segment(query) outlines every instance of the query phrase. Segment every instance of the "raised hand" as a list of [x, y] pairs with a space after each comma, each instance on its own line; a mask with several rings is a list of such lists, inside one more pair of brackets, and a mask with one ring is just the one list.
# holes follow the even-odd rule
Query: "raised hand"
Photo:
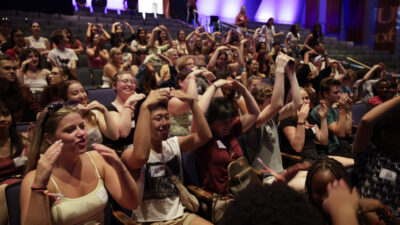
[[300, 110], [297, 111], [298, 120], [303, 122], [306, 121], [307, 118], [309, 113], [310, 108], [309, 104], [307, 104], [303, 103], [300, 109]]
[[63, 145], [63, 141], [59, 140], [55, 142], [46, 150], [45, 154], [41, 154], [37, 164], [35, 178], [33, 184], [36, 187], [43, 188], [47, 187], [52, 171], [57, 160], [61, 152]]
[[101, 155], [108, 164], [117, 169], [117, 171], [123, 170], [124, 166], [118, 155], [117, 155], [115, 150], [112, 149], [101, 144], [92, 144], [93, 148]]
[[169, 97], [170, 99], [170, 94], [168, 90], [163, 89], [159, 89], [157, 90], [153, 90], [151, 91], [142, 105], [147, 106], [149, 106], [157, 104], [160, 102], [168, 103]]
[[224, 79], [220, 79], [216, 81], [212, 84], [215, 85], [216, 88], [219, 88], [225, 85], [226, 84], [228, 84], [232, 82]]
[[246, 87], [241, 83], [235, 80], [234, 79], [231, 83], [232, 87], [235, 91], [237, 91], [241, 93], [246, 90]]
[[278, 71], [282, 73], [283, 73], [286, 65], [289, 61], [292, 58], [286, 55], [287, 54], [279, 53], [277, 57], [276, 58], [275, 63], [277, 70]]
[[326, 102], [324, 100], [320, 100], [320, 106], [318, 106], [318, 113], [321, 119], [322, 119], [326, 118], [327, 110]]
[[139, 101], [146, 97], [145, 95], [141, 93], [141, 94], [134, 93], [136, 94], [132, 94], [125, 102], [125, 105], [133, 106]]
[[350, 212], [354, 212], [354, 213], [358, 210], [359, 206], [359, 202], [360, 198], [356, 188], [350, 189], [343, 179], [339, 181], [336, 180], [332, 183], [328, 184], [327, 189], [328, 197], [322, 202], [323, 209], [331, 215], [338, 211], [343, 210]]
[[343, 93], [340, 95], [339, 102], [338, 100], [339, 107], [343, 108], [347, 108], [346, 105], [347, 105], [349, 100], [348, 101], [349, 97], [347, 93]]
[[87, 105], [87, 110], [97, 110], [101, 112], [102, 113], [103, 113], [107, 110], [106, 107], [97, 101], [93, 101]]
[[180, 90], [175, 90], [171, 91], [171, 97], [175, 97], [184, 102], [186, 102], [190, 104], [195, 100], [193, 97]]

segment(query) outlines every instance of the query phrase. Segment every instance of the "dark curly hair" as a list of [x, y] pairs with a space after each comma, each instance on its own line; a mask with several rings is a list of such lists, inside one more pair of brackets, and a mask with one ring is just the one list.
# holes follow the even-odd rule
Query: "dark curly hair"
[[257, 186], [250, 186], [239, 194], [239, 196], [232, 201], [225, 213], [221, 223], [223, 225], [257, 225], [261, 224], [266, 225], [274, 224], [287, 225], [308, 224], [309, 225], [320, 225], [324, 224], [319, 214], [306, 200], [302, 195], [289, 187], [287, 185], [275, 183], [271, 185]]
[[337, 180], [343, 179], [350, 187], [350, 181], [345, 168], [341, 163], [334, 159], [327, 157], [323, 159], [319, 159], [314, 162], [308, 171], [306, 179], [306, 189], [308, 198], [311, 203], [313, 202], [312, 197], [312, 189], [311, 187], [312, 183], [312, 179], [315, 173], [319, 170], [324, 170], [328, 169], [333, 173]]

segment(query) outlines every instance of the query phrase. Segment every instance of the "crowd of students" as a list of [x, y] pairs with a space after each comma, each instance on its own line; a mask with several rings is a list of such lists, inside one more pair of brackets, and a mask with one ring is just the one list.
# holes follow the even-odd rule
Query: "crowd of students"
[[[292, 224], [399, 224], [396, 218], [400, 216], [400, 195], [398, 174], [400, 166], [400, 110], [399, 81], [394, 72], [390, 76], [383, 62], [368, 69], [353, 70], [344, 68], [340, 62], [330, 57], [323, 44], [323, 36], [320, 25], [316, 24], [304, 43], [300, 43], [299, 26], [294, 23], [282, 44], [274, 40], [284, 33], [275, 33], [273, 17], [262, 27], [251, 33], [245, 28], [248, 20], [243, 7], [236, 21], [238, 31], [208, 33], [200, 26], [188, 35], [182, 30], [177, 33], [175, 41], [166, 26], [161, 25], [148, 32], [142, 28], [134, 30], [128, 22], [116, 22], [109, 33], [101, 24], [88, 24], [85, 40], [77, 40], [68, 27], [53, 31], [50, 38], [42, 37], [40, 24], [34, 21], [30, 25], [32, 36], [25, 36], [27, 31], [12, 26], [9, 20], [3, 18], [0, 24], [0, 142], [0, 224], [7, 224], [7, 208], [5, 202], [5, 186], [22, 178], [20, 204], [22, 224], [82, 224], [103, 223], [103, 209], [111, 197], [113, 204], [133, 212], [133, 216], [139, 224]], [[200, 188], [230, 202], [221, 221], [189, 212], [183, 205], [177, 188], [170, 178], [174, 174], [184, 183], [185, 168], [182, 156], [183, 152], [194, 152]], [[103, 88], [112, 87], [117, 96], [110, 106], [90, 100], [76, 73], [79, 54], [87, 54], [89, 68], [103, 68]], [[259, 171], [263, 187], [251, 185], [237, 196], [231, 196], [228, 164], [244, 156], [252, 167]], [[354, 104], [366, 104], [369, 110], [355, 127], [353, 123], [352, 108]], [[16, 131], [16, 123], [32, 122], [28, 133], [22, 135]]]

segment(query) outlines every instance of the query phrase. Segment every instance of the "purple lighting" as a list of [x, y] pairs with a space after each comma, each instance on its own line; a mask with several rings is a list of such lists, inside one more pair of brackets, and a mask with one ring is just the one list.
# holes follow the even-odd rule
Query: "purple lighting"
[[302, 12], [305, 6], [305, 0], [263, 0], [255, 16], [255, 20], [261, 22], [265, 22], [271, 17], [275, 18], [275, 22], [279, 23], [288, 24], [298, 23]]

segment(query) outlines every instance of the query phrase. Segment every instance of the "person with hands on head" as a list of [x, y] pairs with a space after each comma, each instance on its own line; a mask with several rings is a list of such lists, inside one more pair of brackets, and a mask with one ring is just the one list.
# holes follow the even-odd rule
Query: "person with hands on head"
[[41, 26], [38, 21], [34, 21], [30, 23], [30, 29], [32, 33], [32, 35], [28, 37], [25, 38], [28, 46], [37, 50], [40, 54], [41, 55], [47, 55], [50, 50], [50, 43], [48, 39], [40, 36], [41, 30]]
[[138, 189], [134, 180], [125, 166], [113, 150], [97, 143], [92, 146], [97, 150], [86, 152], [87, 140], [86, 126], [78, 108], [59, 103], [48, 106], [41, 114], [36, 125], [32, 144], [29, 151], [26, 173], [21, 185], [21, 194], [20, 198], [21, 210], [21, 224], [55, 224], [104, 223], [104, 208], [108, 201], [108, 192], [118, 204], [127, 209], [136, 209], [140, 201]]
[[103, 68], [109, 59], [109, 57], [108, 50], [104, 48], [103, 43], [102, 36], [98, 35], [100, 34], [95, 34], [90, 45], [87, 45], [86, 52], [86, 53], [88, 57], [88, 62], [89, 68]]
[[[212, 98], [206, 98], [209, 100], [203, 102], [201, 106], [202, 110], [206, 112], [207, 120], [212, 132], [213, 138], [207, 144], [196, 150], [196, 158], [198, 165], [202, 189], [216, 193], [227, 194], [227, 188], [226, 190], [228, 179], [226, 165], [242, 156], [243, 152], [238, 142], [237, 137], [251, 128], [257, 119], [259, 113], [259, 109], [255, 100], [244, 85], [234, 80], [229, 83], [233, 90], [237, 91], [243, 95], [248, 111], [247, 113], [238, 117], [238, 111], [235, 107], [231, 99], [222, 97]], [[211, 93], [215, 91], [219, 85], [225, 85], [226, 81], [217, 81], [209, 87]], [[208, 89], [204, 97], [208, 95]]]
[[[118, 47], [118, 42], [119, 44], [118, 38], [122, 38], [123, 39], [123, 43], [131, 43], [131, 42], [134, 38], [135, 32], [131, 25], [127, 22], [126, 21], [122, 23], [120, 22], [116, 22], [112, 24], [111, 33], [111, 37], [110, 42], [113, 47]], [[126, 27], [127, 26], [131, 33], [129, 38], [125, 39], [124, 29], [123, 28], [123, 23]]]
[[[181, 91], [174, 91], [168, 92], [166, 89], [152, 90], [141, 106], [134, 139], [134, 148], [125, 150], [121, 158], [137, 180], [142, 194], [141, 203], [135, 212], [138, 223], [172, 222], [174, 219], [177, 223], [190, 224], [211, 224], [195, 214], [184, 212], [184, 208], [180, 200], [176, 188], [168, 178], [172, 173], [178, 177], [182, 182], [183, 175], [181, 153], [195, 150], [206, 143], [212, 136], [210, 129], [204, 116], [196, 100]], [[193, 118], [197, 131], [185, 136], [174, 137], [168, 138], [170, 124], [167, 106], [170, 96], [176, 97], [190, 105], [193, 114]]]
[[146, 95], [136, 93], [136, 88], [137, 84], [136, 79], [131, 72], [127, 71], [121, 71], [116, 74], [113, 81], [113, 87], [116, 94], [116, 98], [111, 104], [108, 108], [109, 111], [114, 120], [119, 131], [119, 139], [115, 140], [111, 140], [106, 137], [104, 141], [105, 145], [109, 146], [114, 149], [119, 153], [120, 153], [127, 148], [131, 147], [136, 125], [137, 115], [138, 110], [136, 110], [139, 101], [141, 101]]
[[[238, 75], [242, 66], [244, 63], [243, 55], [242, 54], [237, 47], [229, 45], [230, 46], [221, 46], [216, 49], [216, 50], [213, 54], [207, 66], [207, 69], [212, 72], [213, 72], [217, 79], [219, 79], [224, 78], [224, 77], [227, 73], [235, 75]], [[234, 52], [238, 54], [238, 62], [229, 64], [228, 61], [228, 56], [227, 51], [231, 48]]]
[[[95, 34], [99, 34], [104, 42], [105, 43], [111, 39], [111, 37], [109, 33], [104, 29], [102, 24], [93, 24], [89, 22], [88, 25], [88, 27], [86, 33], [85, 41], [86, 45], [87, 45], [92, 42], [92, 40]], [[101, 32], [98, 31], [100, 30]]]
[[119, 133], [118, 128], [115, 120], [105, 106], [100, 103], [96, 101], [89, 102], [87, 94], [82, 85], [79, 81], [71, 80], [66, 81], [66, 88], [64, 96], [65, 97], [64, 101], [73, 103], [77, 103], [80, 110], [82, 114], [82, 117], [86, 124], [87, 136], [87, 142], [91, 145], [88, 145], [88, 149], [92, 151], [92, 143], [103, 143], [103, 135], [108, 138], [112, 140], [117, 140], [119, 137]]
[[343, 179], [339, 180], [335, 180], [327, 185], [327, 196], [324, 200], [322, 206], [325, 211], [330, 215], [333, 225], [358, 225], [357, 213], [359, 209], [359, 204], [360, 198], [356, 188], [350, 189]]
[[22, 61], [20, 70], [18, 70], [17, 76], [19, 81], [23, 84], [27, 85], [30, 89], [32, 93], [39, 93], [43, 91], [43, 90], [48, 84], [46, 79], [50, 72], [48, 69], [43, 68], [42, 63], [42, 57], [36, 49], [31, 48], [27, 48], [22, 51], [21, 60]]

